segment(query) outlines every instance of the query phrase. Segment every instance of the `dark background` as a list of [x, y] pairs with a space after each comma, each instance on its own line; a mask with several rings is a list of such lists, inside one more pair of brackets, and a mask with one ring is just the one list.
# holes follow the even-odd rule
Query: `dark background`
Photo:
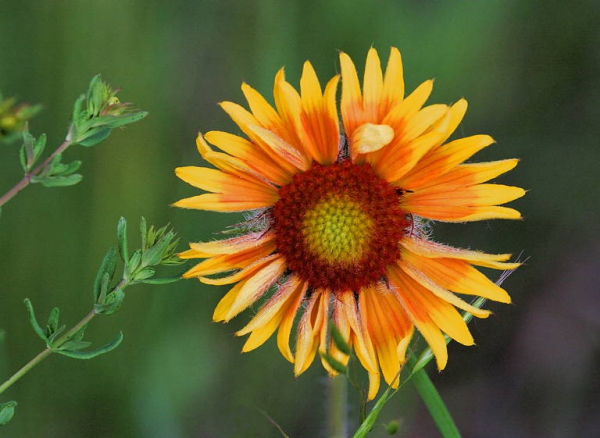
[[[578, 2], [518, 0], [458, 1], [223, 1], [159, 0], [47, 1], [0, 0], [0, 88], [5, 95], [45, 104], [45, 110], [30, 124], [34, 135], [47, 132], [50, 145], [59, 145], [65, 134], [73, 101], [97, 72], [122, 91], [121, 98], [151, 112], [147, 119], [116, 133], [97, 148], [72, 147], [65, 160], [83, 159], [83, 183], [69, 188], [29, 187], [5, 207], [0, 224], [0, 325], [6, 336], [0, 356], [0, 378], [4, 380], [43, 348], [26, 321], [23, 298], [31, 298], [41, 316], [59, 305], [66, 323], [74, 323], [89, 310], [94, 274], [107, 248], [115, 244], [115, 226], [120, 215], [127, 217], [132, 230], [142, 214], [158, 226], [170, 221], [186, 242], [206, 239], [241, 216], [172, 209], [168, 204], [197, 192], [174, 177], [175, 166], [201, 164], [193, 143], [198, 130], [238, 130], [216, 104], [223, 100], [244, 101], [238, 86], [245, 80], [269, 97], [275, 71], [284, 64], [289, 80], [296, 86], [303, 62], [310, 58], [323, 82], [339, 70], [337, 50], [349, 52], [361, 70], [369, 46], [375, 46], [385, 60], [391, 44], [402, 51], [408, 92], [427, 78], [437, 78], [431, 102], [451, 103], [464, 96], [471, 105], [458, 135], [491, 134], [499, 143], [476, 156], [477, 161], [521, 157], [521, 165], [500, 181], [528, 188], [528, 195], [512, 204], [522, 211], [525, 221], [494, 221], [434, 226], [437, 240], [491, 252], [521, 252], [530, 260], [505, 282], [515, 305], [489, 305], [496, 315], [470, 325], [478, 345], [467, 349], [451, 343], [449, 365], [442, 374], [428, 368], [465, 438], [594, 438], [600, 435], [599, 274], [600, 245], [598, 181], [600, 100], [600, 3], [592, 0]], [[0, 401], [18, 400], [16, 416], [0, 435], [17, 438], [89, 437], [142, 438], [278, 437], [278, 432], [256, 409], [267, 411], [292, 438], [324, 437], [326, 421], [326, 376], [318, 364], [296, 380], [272, 341], [253, 353], [239, 355], [243, 340], [232, 336], [251, 317], [249, 311], [228, 325], [211, 323], [213, 307], [226, 290], [187, 281], [165, 286], [136, 286], [129, 289], [123, 308], [114, 316], [98, 319], [88, 332], [100, 344], [124, 330], [125, 340], [118, 350], [87, 363], [53, 356], [4, 394]], [[438, 437], [431, 419], [410, 387], [386, 406], [381, 420], [401, 419], [400, 437]], [[4, 192], [21, 178], [17, 145], [0, 147], [0, 193]], [[355, 396], [349, 414], [356, 419]], [[372, 436], [387, 436], [381, 427]]]

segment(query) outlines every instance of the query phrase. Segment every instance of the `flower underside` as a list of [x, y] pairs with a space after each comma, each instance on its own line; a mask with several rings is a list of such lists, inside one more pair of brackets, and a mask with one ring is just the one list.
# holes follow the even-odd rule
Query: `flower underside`
[[308, 171], [296, 174], [291, 182], [279, 189], [279, 199], [272, 210], [273, 227], [278, 250], [285, 258], [288, 268], [310, 284], [314, 288], [325, 288], [334, 292], [349, 290], [356, 291], [383, 278], [387, 267], [398, 260], [400, 251], [398, 243], [409, 223], [408, 215], [401, 209], [399, 192], [387, 182], [379, 178], [368, 164], [354, 164], [348, 160], [326, 166], [316, 164]]

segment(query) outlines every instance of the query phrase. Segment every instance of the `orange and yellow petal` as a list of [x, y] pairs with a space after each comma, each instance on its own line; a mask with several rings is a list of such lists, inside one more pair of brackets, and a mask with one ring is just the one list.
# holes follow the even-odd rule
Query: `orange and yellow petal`
[[[497, 211], [496, 206], [509, 202], [524, 196], [525, 191], [518, 187], [490, 184], [480, 184], [471, 186], [457, 188], [450, 185], [442, 185], [406, 193], [402, 201], [403, 208], [408, 212], [430, 219], [442, 221], [463, 221], [474, 220], [472, 215], [480, 213], [487, 212], [493, 217], [493, 213]], [[520, 219], [520, 214], [518, 216], [511, 219]]]
[[401, 366], [405, 359], [405, 353], [413, 333], [413, 326], [406, 314], [395, 294], [387, 288], [381, 287], [369, 287], [360, 291], [359, 298], [361, 315], [364, 320], [368, 335], [372, 343], [385, 381], [393, 387], [397, 387], [399, 383], [399, 377]]

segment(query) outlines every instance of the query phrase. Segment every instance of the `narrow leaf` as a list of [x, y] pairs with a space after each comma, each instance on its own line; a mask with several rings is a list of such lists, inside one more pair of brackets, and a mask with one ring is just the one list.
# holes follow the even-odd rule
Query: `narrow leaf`
[[147, 223], [145, 217], [142, 216], [140, 222], [140, 230], [142, 246], [142, 251], [145, 251], [147, 247]]
[[125, 218], [121, 217], [119, 220], [117, 228], [118, 246], [119, 253], [122, 260], [126, 263], [129, 261], [128, 247], [127, 236], [127, 224]]
[[140, 283], [149, 284], [159, 285], [164, 284], [168, 284], [176, 282], [182, 279], [182, 277], [180, 276], [175, 276], [173, 277], [151, 278], [140, 281], [142, 282]]
[[323, 351], [318, 352], [324, 360], [331, 366], [331, 368], [341, 374], [346, 374], [347, 372], [347, 367], [342, 363], [327, 353]]
[[441, 433], [444, 438], [462, 438], [445, 404], [441, 398], [438, 392], [425, 371], [422, 369], [414, 373], [411, 381], [419, 393], [429, 412]]
[[343, 353], [349, 356], [352, 352], [350, 347], [343, 337], [339, 330], [332, 321], [328, 327], [330, 327], [331, 337], [336, 347]]
[[68, 350], [74, 351], [83, 349], [88, 347], [92, 345], [91, 342], [83, 341], [76, 341], [72, 340], [74, 341], [68, 341], [63, 344], [59, 347], [58, 347], [57, 351]]
[[37, 321], [33, 307], [33, 306], [30, 300], [26, 298], [24, 301], [25, 305], [26, 305], [29, 321], [36, 334], [45, 342], [48, 341], [45, 333]]
[[90, 351], [77, 351], [69, 350], [55, 351], [58, 353], [71, 358], [78, 359], [86, 360], [94, 358], [98, 356], [109, 352], [113, 350], [119, 346], [123, 340], [123, 336], [122, 332], [119, 332], [118, 336], [111, 342], [97, 349]]
[[49, 337], [54, 333], [55, 333], [58, 328], [59, 317], [60, 313], [59, 309], [60, 308], [54, 307], [50, 313], [47, 323], [47, 328], [46, 333], [47, 337]]
[[111, 128], [102, 127], [98, 128], [94, 128], [84, 135], [84, 138], [81, 140], [77, 140], [77, 143], [82, 146], [89, 147], [94, 146], [103, 141], [110, 136], [111, 132]]
[[99, 269], [97, 273], [94, 285], [94, 302], [97, 303], [99, 299], [101, 293], [103, 277], [106, 274], [108, 274], [109, 280], [112, 280], [116, 269], [116, 250], [112, 246], [105, 256]]
[[105, 302], [101, 304], [98, 303], [94, 304], [94, 310], [96, 314], [110, 315], [116, 312], [120, 307], [125, 297], [124, 293], [121, 289], [117, 289], [109, 294], [106, 298]]

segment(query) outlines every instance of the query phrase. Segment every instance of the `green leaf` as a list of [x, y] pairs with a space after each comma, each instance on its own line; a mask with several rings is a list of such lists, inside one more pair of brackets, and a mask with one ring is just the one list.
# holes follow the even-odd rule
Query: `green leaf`
[[174, 283], [182, 279], [182, 277], [180, 276], [176, 276], [172, 277], [152, 278], [146, 279], [141, 281], [141, 283], [157, 285]]
[[68, 164], [63, 164], [61, 170], [60, 168], [60, 173], [57, 172], [53, 174], [56, 176], [67, 176], [72, 174], [80, 168], [82, 162], [79, 160], [74, 160], [74, 161]]
[[36, 334], [45, 342], [49, 341], [48, 340], [44, 331], [40, 326], [36, 319], [34, 310], [31, 302], [27, 297], [24, 301], [25, 305], [26, 305], [29, 321]]
[[127, 235], [127, 223], [124, 217], [120, 217], [117, 228], [118, 246], [119, 253], [123, 262], [127, 263], [129, 260], [128, 248]]
[[0, 426], [6, 425], [12, 418], [14, 414], [15, 408], [17, 405], [17, 401], [9, 401], [0, 405]]
[[41, 183], [45, 187], [63, 187], [75, 185], [79, 183], [83, 179], [82, 175], [78, 174], [72, 174], [74, 175], [51, 177], [44, 177], [40, 178], [36, 177], [32, 177], [31, 182], [34, 183]]
[[92, 343], [91, 342], [83, 341], [78, 341], [72, 340], [66, 342], [56, 349], [55, 351], [69, 350], [74, 351], [80, 350], [84, 348], [86, 348], [92, 345]]
[[104, 98], [103, 93], [103, 85], [100, 74], [94, 76], [90, 82], [87, 93], [86, 102], [87, 100], [87, 109], [90, 116], [96, 116], [101, 111], [103, 103]]
[[94, 302], [98, 303], [101, 295], [102, 289], [103, 277], [107, 274], [109, 282], [113, 278], [116, 270], [116, 251], [114, 247], [111, 247], [105, 256], [101, 264], [96, 276], [94, 284]]
[[118, 289], [108, 294], [104, 303], [98, 303], [94, 304], [94, 310], [96, 314], [106, 315], [110, 315], [116, 312], [120, 307], [125, 297], [125, 293], [120, 289]]
[[94, 118], [91, 126], [94, 128], [103, 127], [113, 129], [134, 123], [145, 118], [149, 113], [145, 111], [137, 111], [126, 115], [117, 116], [113, 115], [100, 116]]
[[85, 334], [88, 324], [84, 324], [78, 331], [69, 337], [70, 340], [73, 341], [81, 341], [83, 338]]
[[107, 294], [108, 294], [110, 285], [111, 277], [110, 279], [109, 273], [104, 273], [103, 277], [101, 282], [100, 293], [97, 300], [95, 300], [97, 304], [102, 304], [105, 302]]
[[147, 248], [147, 233], [148, 235], [147, 228], [147, 223], [145, 217], [142, 216], [140, 222], [140, 230], [142, 246], [142, 251], [145, 251]]
[[76, 139], [76, 143], [82, 146], [89, 147], [94, 146], [103, 141], [111, 135], [111, 129], [106, 127], [100, 127], [98, 128], [94, 128], [84, 135], [82, 139]]
[[55, 348], [54, 343], [57, 338], [65, 331], [66, 327], [67, 326], [63, 325], [58, 328], [48, 337], [47, 346], [52, 349], [54, 349]]
[[332, 339], [336, 347], [343, 353], [347, 355], [350, 355], [352, 351], [350, 347], [343, 337], [336, 325], [331, 321], [329, 325], [330, 330]]
[[118, 336], [111, 342], [97, 349], [91, 351], [71, 350], [61, 350], [55, 352], [65, 356], [76, 359], [88, 360], [109, 352], [113, 350], [119, 346], [123, 340], [123, 336], [122, 332], [119, 332]]
[[29, 131], [28, 126], [26, 124], [22, 132], [23, 142], [20, 152], [19, 156], [21, 165], [25, 173], [28, 173], [33, 165], [34, 157], [34, 148], [36, 141]]
[[129, 261], [125, 266], [124, 271], [124, 278], [130, 279], [132, 274], [136, 272], [140, 265], [142, 254], [139, 249], [134, 252]]
[[324, 351], [320, 351], [319, 353], [322, 358], [331, 366], [331, 368], [341, 374], [346, 374], [347, 372], [347, 367], [342, 363]]
[[54, 307], [50, 313], [47, 323], [46, 336], [48, 337], [52, 336], [52, 334], [56, 332], [58, 328], [59, 317], [60, 313], [59, 309], [60, 308]]
[[425, 371], [421, 369], [413, 374], [412, 381], [438, 428], [444, 438], [460, 438], [461, 436], [445, 404], [441, 398], [438, 392]]
[[133, 280], [135, 282], [140, 282], [147, 279], [151, 278], [155, 273], [155, 269], [148, 267], [146, 267], [135, 273]]
[[146, 250], [142, 255], [142, 266], [154, 266], [160, 264], [164, 254], [171, 240], [175, 235], [171, 232], [162, 238], [155, 244], [151, 247]]

